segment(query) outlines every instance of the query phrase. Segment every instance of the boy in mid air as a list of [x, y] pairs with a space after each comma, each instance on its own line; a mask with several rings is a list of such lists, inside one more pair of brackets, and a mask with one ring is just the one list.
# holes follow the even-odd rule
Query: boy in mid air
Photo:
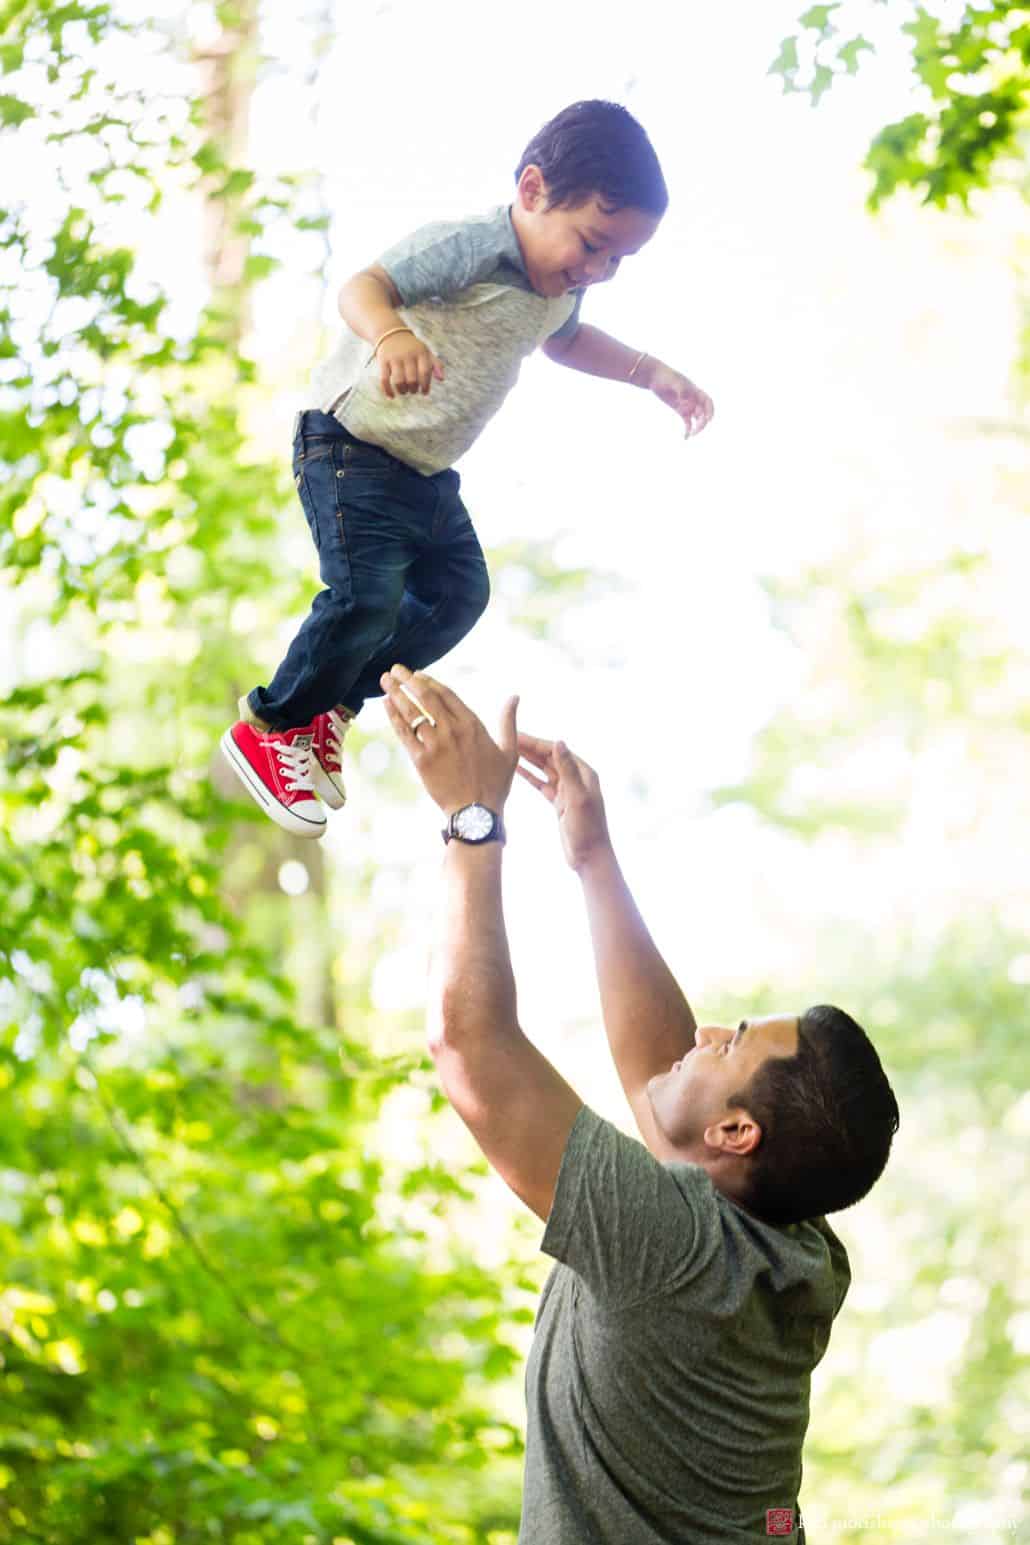
[[367, 697], [383, 695], [379, 677], [398, 660], [419, 671], [447, 652], [472, 628], [488, 601], [489, 583], [483, 553], [461, 498], [454, 463], [467, 451], [517, 380], [522, 360], [539, 346], [556, 363], [652, 391], [684, 420], [688, 436], [703, 428], [713, 413], [710, 399], [682, 374], [643, 351], [632, 349], [579, 319], [584, 289], [607, 280], [654, 236], [669, 201], [664, 178], [647, 134], [624, 107], [598, 99], [574, 103], [545, 125], [526, 147], [517, 168], [515, 200], [478, 217], [424, 226], [342, 285], [338, 304], [346, 326], [341, 343], [313, 377], [319, 407], [297, 415], [293, 456], [295, 482], [319, 557], [322, 589], [268, 687], [257, 687], [239, 702], [241, 717], [222, 737], [222, 750], [252, 797], [283, 829], [317, 839], [327, 827], [323, 803], [338, 809], [346, 800], [340, 765], [344, 734]]

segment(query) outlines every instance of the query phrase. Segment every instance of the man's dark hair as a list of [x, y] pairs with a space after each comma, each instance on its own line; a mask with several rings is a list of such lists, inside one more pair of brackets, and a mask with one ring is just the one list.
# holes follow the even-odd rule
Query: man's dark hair
[[762, 1140], [753, 1155], [748, 1191], [740, 1201], [763, 1220], [780, 1226], [847, 1208], [866, 1194], [883, 1171], [900, 1118], [897, 1102], [876, 1051], [864, 1030], [848, 1015], [834, 1006], [820, 1005], [807, 1009], [799, 1018], [797, 1054], [791, 1057], [770, 1056], [755, 1072], [748, 1087], [729, 1097], [728, 1105], [745, 1107], [762, 1128]]
[[658, 159], [644, 129], [623, 105], [593, 98], [570, 105], [544, 125], [525, 148], [515, 173], [516, 183], [529, 163], [539, 166], [549, 190], [548, 209], [574, 207], [597, 195], [609, 214], [630, 206], [660, 217], [668, 209], [668, 192]]

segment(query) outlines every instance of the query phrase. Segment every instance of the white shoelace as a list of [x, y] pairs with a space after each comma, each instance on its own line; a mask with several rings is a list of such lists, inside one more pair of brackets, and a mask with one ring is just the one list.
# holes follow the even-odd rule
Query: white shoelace
[[312, 777], [312, 757], [311, 736], [299, 737], [291, 743], [279, 742], [275, 744], [276, 755], [281, 767], [288, 776], [289, 781], [285, 781], [285, 788], [290, 791], [309, 791], [314, 794], [314, 785]]
[[328, 738], [328, 750], [338, 764], [342, 764], [342, 742], [353, 720], [345, 719], [334, 710], [330, 710], [328, 716], [330, 731]]

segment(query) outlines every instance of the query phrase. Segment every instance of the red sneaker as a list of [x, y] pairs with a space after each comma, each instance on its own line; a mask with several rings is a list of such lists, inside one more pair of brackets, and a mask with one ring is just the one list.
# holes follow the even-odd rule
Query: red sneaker
[[344, 717], [334, 709], [316, 716], [311, 725], [313, 758], [312, 779], [317, 794], [332, 809], [342, 808], [346, 801], [346, 791], [342, 775], [342, 742], [353, 720]]
[[310, 725], [281, 732], [265, 732], [241, 720], [227, 730], [221, 739], [221, 749], [249, 794], [280, 827], [294, 834], [314, 838], [320, 838], [326, 830], [326, 816], [312, 783], [312, 730]]

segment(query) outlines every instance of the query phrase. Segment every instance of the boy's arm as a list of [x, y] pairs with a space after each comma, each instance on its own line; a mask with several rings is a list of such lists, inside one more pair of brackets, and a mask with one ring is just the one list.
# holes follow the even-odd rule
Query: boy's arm
[[714, 409], [710, 397], [680, 372], [650, 355], [635, 351], [594, 327], [582, 323], [573, 333], [563, 337], [555, 335], [543, 344], [543, 350], [548, 357], [563, 365], [604, 378], [628, 383], [653, 391], [658, 398], [677, 413], [686, 427], [687, 438], [703, 429], [711, 419]]
[[338, 302], [341, 315], [353, 332], [373, 345], [389, 333], [377, 354], [382, 390], [388, 398], [416, 392], [428, 394], [433, 379], [444, 380], [444, 369], [441, 361], [413, 332], [396, 309], [404, 302], [388, 272], [380, 264], [374, 264], [355, 275], [342, 286]]
[[651, 386], [658, 363], [651, 355], [645, 355], [631, 378], [630, 373], [642, 352], [630, 348], [599, 329], [588, 324], [581, 324], [570, 337], [549, 339], [541, 346], [546, 356], [556, 362], [590, 374], [646, 388]]
[[387, 272], [379, 264], [372, 264], [345, 282], [339, 293], [338, 303], [340, 314], [353, 332], [372, 344], [387, 330], [406, 326], [397, 309], [402, 303], [400, 295]]

